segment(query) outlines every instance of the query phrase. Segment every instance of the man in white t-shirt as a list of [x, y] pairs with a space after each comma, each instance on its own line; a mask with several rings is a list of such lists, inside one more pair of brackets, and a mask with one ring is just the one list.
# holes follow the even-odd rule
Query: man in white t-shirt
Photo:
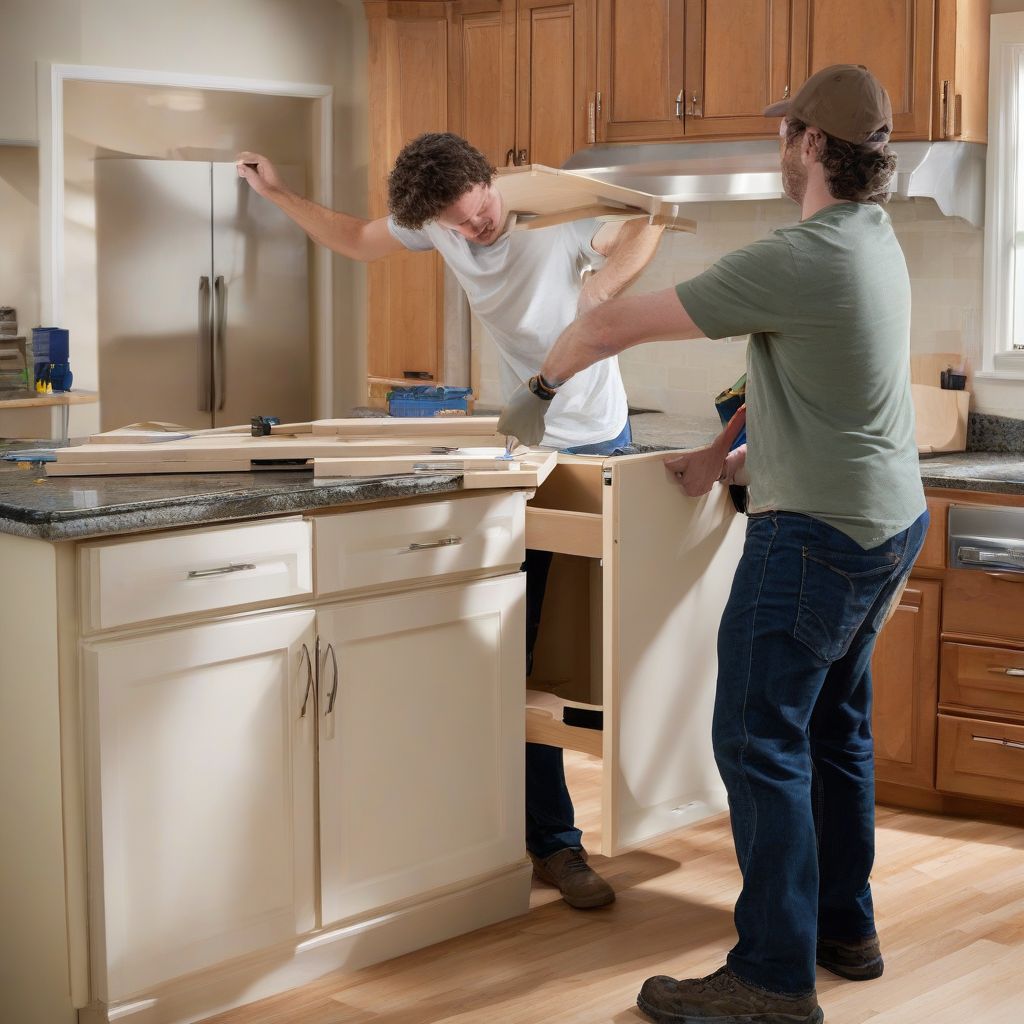
[[[266, 158], [250, 152], [238, 155], [238, 175], [292, 218], [313, 240], [351, 258], [368, 261], [407, 250], [438, 250], [464, 289], [474, 313], [495, 342], [500, 359], [500, 381], [503, 401], [537, 374], [556, 337], [579, 315], [619, 292], [651, 261], [663, 229], [638, 221], [601, 225], [593, 219], [533, 230], [510, 232], [508, 212], [494, 183], [495, 168], [468, 142], [450, 133], [428, 133], [409, 143], [399, 154], [388, 181], [390, 217], [366, 220], [325, 208], [290, 191]], [[582, 910], [613, 902], [614, 890], [587, 865], [565, 780], [561, 748], [526, 744], [526, 842], [538, 877], [558, 887], [567, 903]], [[545, 418], [544, 445], [576, 453], [609, 454], [630, 443], [627, 400], [615, 358], [591, 365], [560, 388]], [[527, 671], [529, 675], [551, 554], [529, 550], [527, 560]], [[583, 280], [580, 267], [599, 266]]]

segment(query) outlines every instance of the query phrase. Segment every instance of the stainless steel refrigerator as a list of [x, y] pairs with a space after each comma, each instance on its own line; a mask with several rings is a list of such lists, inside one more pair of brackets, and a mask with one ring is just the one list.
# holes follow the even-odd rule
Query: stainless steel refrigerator
[[[273, 204], [254, 193], [230, 163], [115, 158], [96, 161], [96, 215], [100, 414], [102, 430], [144, 421], [169, 421], [196, 429], [246, 423], [256, 415], [273, 415], [292, 422], [312, 419], [309, 259], [306, 235]], [[281, 172], [297, 192], [304, 194], [301, 172], [285, 167]]]

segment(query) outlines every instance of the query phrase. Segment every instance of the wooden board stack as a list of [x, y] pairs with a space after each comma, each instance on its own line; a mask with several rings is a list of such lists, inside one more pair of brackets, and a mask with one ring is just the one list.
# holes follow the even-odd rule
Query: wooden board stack
[[434, 473], [462, 473], [464, 488], [538, 487], [556, 462], [556, 453], [517, 448], [510, 459], [504, 456], [504, 437], [497, 433], [497, 417], [433, 418], [388, 418], [318, 420], [310, 423], [275, 425], [268, 437], [252, 437], [243, 427], [193, 433], [166, 432], [166, 441], [149, 425], [136, 429], [126, 428], [92, 437], [88, 444], [56, 450], [56, 461], [47, 465], [48, 476], [69, 476], [249, 472], [263, 470], [313, 469], [315, 479], [359, 478]]

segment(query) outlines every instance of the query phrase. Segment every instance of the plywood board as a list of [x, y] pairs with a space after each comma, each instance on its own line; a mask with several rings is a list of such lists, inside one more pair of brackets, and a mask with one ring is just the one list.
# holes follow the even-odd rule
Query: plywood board
[[915, 413], [915, 434], [918, 450], [927, 453], [965, 450], [966, 446], [970, 392], [963, 390], [946, 390], [917, 383], [910, 385]]
[[312, 434], [317, 435], [328, 435], [347, 438], [424, 438], [486, 436], [504, 439], [497, 431], [498, 417], [474, 416], [457, 417], [376, 417], [320, 420], [312, 421]]
[[579, 174], [539, 165], [505, 169], [496, 176], [495, 184], [510, 212], [537, 217], [533, 222], [517, 217], [516, 227], [547, 226], [567, 220], [600, 217], [646, 216], [651, 222], [690, 232], [696, 231], [696, 221], [682, 216], [683, 204], [669, 202], [658, 196], [615, 185]]

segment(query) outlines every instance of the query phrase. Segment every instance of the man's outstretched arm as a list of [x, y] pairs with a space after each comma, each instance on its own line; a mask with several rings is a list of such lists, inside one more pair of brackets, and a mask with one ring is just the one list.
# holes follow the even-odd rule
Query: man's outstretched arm
[[592, 244], [596, 251], [607, 257], [603, 265], [586, 279], [580, 294], [579, 312], [584, 315], [596, 306], [620, 293], [641, 273], [655, 255], [664, 231], [664, 226], [648, 224], [642, 217], [621, 222], [604, 224], [595, 235]]

